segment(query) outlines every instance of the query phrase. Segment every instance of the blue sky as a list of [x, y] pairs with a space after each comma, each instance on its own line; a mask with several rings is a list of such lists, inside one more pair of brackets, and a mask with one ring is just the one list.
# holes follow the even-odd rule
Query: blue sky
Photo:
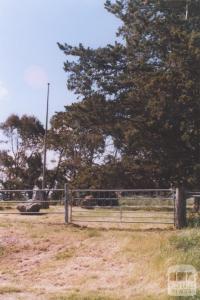
[[115, 33], [119, 24], [117, 19], [104, 9], [104, 0], [4, 0], [0, 0], [0, 108], [0, 122], [3, 122], [10, 114], [14, 113], [20, 115], [25, 114], [36, 115], [44, 124], [45, 116], [44, 106], [46, 101], [47, 86], [47, 82], [51, 82], [50, 99], [50, 116], [56, 111], [63, 110], [65, 105], [75, 101], [75, 96], [66, 90], [66, 75], [63, 69], [63, 64], [65, 57], [58, 47], [57, 42], [63, 43], [66, 42], [76, 46], [79, 42], [92, 47], [102, 46], [115, 40]]

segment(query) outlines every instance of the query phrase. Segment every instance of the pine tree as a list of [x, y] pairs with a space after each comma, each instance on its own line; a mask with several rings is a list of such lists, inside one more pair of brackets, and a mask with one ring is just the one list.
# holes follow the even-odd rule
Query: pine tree
[[[108, 45], [102, 48], [93, 49], [85, 47], [81, 44], [77, 47], [59, 44], [60, 49], [64, 51], [67, 56], [75, 56], [75, 60], [69, 60], [65, 62], [64, 68], [68, 75], [68, 88], [84, 99], [95, 94], [105, 97], [108, 105], [112, 122], [110, 133], [115, 141], [115, 145], [120, 151], [122, 161], [128, 161], [137, 167], [142, 166], [146, 168], [151, 167], [156, 180], [163, 185], [175, 184], [191, 186], [197, 184], [200, 177], [200, 166], [199, 137], [200, 133], [199, 120], [200, 107], [199, 103], [200, 75], [200, 36], [199, 32], [200, 20], [200, 0], [187, 1], [183, 0], [166, 1], [162, 0], [145, 1], [139, 0], [122, 0], [120, 1], [106, 1], [105, 8], [121, 20], [122, 24], [117, 33], [119, 40], [113, 45]], [[185, 13], [188, 6], [188, 14]], [[105, 127], [109, 125], [104, 123]]]

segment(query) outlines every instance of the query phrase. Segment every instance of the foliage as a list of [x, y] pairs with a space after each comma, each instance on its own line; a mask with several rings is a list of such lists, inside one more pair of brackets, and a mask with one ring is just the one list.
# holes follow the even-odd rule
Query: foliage
[[[97, 99], [97, 104], [94, 109], [94, 100], [89, 99], [82, 103], [76, 103], [66, 107], [66, 111], [57, 113], [53, 117], [51, 121], [51, 129], [49, 135], [49, 140], [50, 148], [58, 153], [59, 158], [59, 165], [57, 177], [57, 181], [64, 181], [60, 178], [65, 178], [69, 181], [74, 181], [78, 173], [84, 168], [92, 168], [96, 160], [99, 159], [105, 148], [105, 138], [101, 128], [99, 125], [102, 120], [103, 114], [101, 111], [102, 103], [105, 101], [101, 98]], [[95, 114], [90, 116], [91, 112]], [[99, 111], [98, 108], [98, 103], [99, 105]]]
[[[105, 9], [119, 19], [121, 24], [117, 31], [115, 43], [94, 49], [81, 44], [74, 46], [67, 44], [58, 44], [59, 48], [66, 54], [64, 69], [68, 76], [67, 87], [76, 94], [79, 101], [65, 107], [65, 111], [57, 112], [51, 120], [51, 127], [48, 133], [48, 148], [57, 154], [56, 166], [47, 172], [47, 183], [49, 187], [61, 187], [67, 181], [71, 186], [101, 188], [134, 188], [152, 188], [184, 185], [188, 187], [197, 187], [200, 179], [200, 104], [199, 100], [200, 90], [200, 0], [175, 0], [171, 1], [159, 0], [106, 0]], [[35, 117], [11, 115], [0, 127], [6, 137], [7, 149], [0, 152], [1, 183], [6, 188], [19, 188], [23, 182], [23, 187], [31, 187], [36, 179], [40, 176], [42, 166], [41, 151], [44, 128]], [[188, 2], [188, 15], [185, 11]]]
[[[200, 131], [199, 115], [200, 111], [199, 97], [200, 91], [200, 49], [199, 45], [200, 1], [196, 0], [189, 3], [188, 17], [186, 21], [186, 0], [169, 1], [159, 0], [149, 1], [134, 0], [108, 1], [104, 4], [106, 9], [120, 19], [122, 25], [117, 32], [118, 40], [115, 44], [95, 49], [81, 45], [75, 46], [58, 44], [60, 48], [68, 58], [63, 67], [68, 75], [67, 87], [81, 97], [82, 101], [75, 105], [70, 106], [72, 110], [93, 101], [89, 111], [81, 111], [74, 119], [86, 118], [91, 130], [98, 125], [105, 137], [111, 137], [120, 162], [124, 170], [121, 184], [131, 177], [131, 185], [137, 175], [136, 169], [141, 175], [140, 186], [150, 178], [151, 184], [165, 186], [170, 184], [196, 186], [200, 178], [200, 149], [199, 145]], [[114, 156], [115, 164], [110, 163], [110, 169], [114, 171], [118, 162]], [[99, 108], [99, 99], [103, 99], [100, 110]], [[97, 115], [101, 109], [103, 114]], [[103, 117], [99, 123], [99, 116]]]
[[2, 131], [6, 139], [3, 143], [6, 145], [6, 149], [0, 151], [0, 165], [1, 179], [0, 183], [4, 188], [9, 189], [32, 188], [36, 179], [41, 175], [42, 163], [41, 154], [42, 142], [44, 133], [44, 129], [39, 120], [32, 116], [23, 115], [21, 118], [16, 115], [10, 115], [5, 122], [1, 124], [0, 128]]

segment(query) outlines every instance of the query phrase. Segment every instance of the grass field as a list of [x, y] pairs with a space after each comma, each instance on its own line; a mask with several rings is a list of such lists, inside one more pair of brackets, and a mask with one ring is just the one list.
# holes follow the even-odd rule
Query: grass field
[[[200, 268], [200, 234], [198, 228], [176, 231], [169, 225], [154, 225], [130, 224], [126, 227], [122, 224], [101, 224], [91, 223], [84, 226], [63, 225], [63, 215], [47, 215], [35, 216], [9, 215], [0, 215], [0, 300], [23, 300], [27, 299], [50, 300], [115, 300], [122, 299], [161, 300], [174, 299], [167, 296], [167, 268], [174, 264], [192, 264], [198, 271]], [[59, 209], [56, 207], [52, 207], [51, 212]], [[200, 296], [192, 299], [200, 299]]]

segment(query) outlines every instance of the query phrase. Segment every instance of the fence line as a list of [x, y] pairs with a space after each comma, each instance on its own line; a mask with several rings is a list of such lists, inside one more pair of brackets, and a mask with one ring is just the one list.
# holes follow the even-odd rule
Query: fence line
[[[64, 215], [65, 211], [64, 206], [65, 199], [64, 198], [64, 189], [13, 189], [15, 190], [7, 189], [0, 189], [0, 215], [59, 215]], [[32, 211], [31, 206], [37, 204], [38, 204], [37, 210], [35, 207], [35, 211]], [[43, 204], [47, 204], [53, 208], [51, 209], [45, 208]], [[19, 212], [16, 205], [21, 206], [21, 211], [18, 207]]]
[[[120, 223], [155, 224], [175, 224], [175, 206], [174, 197], [175, 193], [173, 189], [68, 189], [66, 184], [63, 189], [23, 189], [8, 190], [4, 189], [0, 190], [0, 197], [2, 196], [2, 200], [0, 200], [0, 206], [3, 205], [7, 206], [6, 210], [0, 210], [0, 215], [15, 215], [19, 214], [30, 215], [41, 215], [45, 214], [54, 215], [63, 215], [63, 222], [68, 223], [96, 222], [101, 223]], [[44, 209], [42, 207], [40, 212], [20, 212], [12, 211], [13, 207], [9, 209], [8, 205], [23, 204], [21, 205], [39, 204], [43, 204], [47, 203], [53, 207], [52, 209]], [[48, 195], [47, 199], [42, 198], [38, 200], [33, 199], [29, 200], [27, 196], [34, 195], [36, 192]], [[3, 199], [4, 193], [5, 195], [5, 199]], [[53, 195], [56, 199], [52, 199]]]

